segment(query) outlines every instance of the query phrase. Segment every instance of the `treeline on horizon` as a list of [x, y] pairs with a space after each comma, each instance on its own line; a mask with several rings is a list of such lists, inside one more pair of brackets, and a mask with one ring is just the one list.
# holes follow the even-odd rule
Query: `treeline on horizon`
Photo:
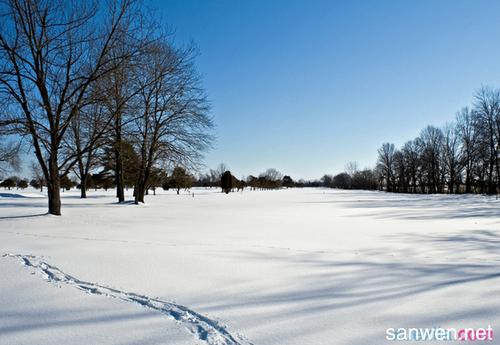
[[374, 168], [358, 169], [357, 163], [351, 161], [346, 167], [346, 171], [335, 175], [326, 174], [319, 180], [307, 181], [301, 180], [295, 181], [288, 175], [274, 185], [281, 187], [325, 187], [347, 189], [379, 190], [388, 192], [429, 194], [433, 193], [450, 194], [470, 193], [481, 194], [498, 194], [500, 190], [500, 90], [490, 87], [482, 87], [475, 93], [472, 104], [463, 108], [457, 112], [454, 120], [441, 127], [430, 125], [422, 129], [419, 136], [406, 142], [399, 149], [392, 143], [384, 143], [378, 150], [377, 162]]
[[399, 148], [391, 143], [384, 143], [378, 150], [377, 164], [374, 168], [358, 171], [355, 164], [351, 164], [349, 171], [334, 176], [326, 175], [321, 179], [321, 185], [335, 188], [352, 189], [383, 190], [388, 192], [407, 193], [463, 193], [498, 194], [500, 185], [500, 90], [489, 87], [483, 87], [475, 93], [473, 103], [457, 112], [455, 119], [441, 128], [430, 125], [424, 128], [418, 137], [408, 141]]
[[[276, 189], [283, 187], [304, 187], [316, 185], [315, 182], [295, 181], [289, 176], [283, 176], [277, 169], [270, 168], [256, 176], [251, 175], [238, 179], [230, 172], [225, 164], [221, 163], [214, 169], [210, 169], [208, 173], [197, 176], [184, 167], [176, 166], [170, 171], [159, 167], [152, 170], [145, 193], [147, 195], [150, 191], [155, 195], [157, 187], [166, 190], [174, 189], [179, 194], [180, 190], [188, 190], [193, 187], [221, 188], [222, 192], [240, 191], [247, 187], [253, 190]], [[83, 186], [78, 181], [75, 174], [72, 178], [66, 176], [61, 179], [60, 186], [62, 191], [74, 188], [80, 189], [81, 198], [86, 198], [88, 189], [98, 190], [102, 189], [106, 190], [116, 188], [116, 179], [112, 171], [104, 166], [95, 166], [99, 171], [88, 175], [85, 190], [82, 190]], [[43, 192], [47, 185], [41, 173], [37, 175], [35, 169], [34, 177], [30, 179], [12, 175], [0, 181], [0, 187], [10, 190], [14, 188], [19, 189], [24, 189], [30, 186]], [[123, 185], [126, 190], [134, 188], [140, 168], [135, 159], [123, 161], [126, 168], [123, 175]]]
[[[500, 90], [484, 87], [475, 93], [473, 105], [460, 109], [454, 121], [441, 128], [429, 125], [422, 130], [417, 138], [408, 141], [399, 149], [390, 143], [384, 143], [378, 150], [377, 165], [372, 169], [359, 169], [354, 161], [347, 165], [346, 171], [336, 175], [324, 175], [321, 179], [309, 181], [302, 180], [294, 181], [291, 177], [271, 168], [256, 176], [251, 175], [240, 179], [234, 177], [224, 163], [206, 173], [196, 176], [185, 167], [176, 166], [169, 170], [157, 167], [150, 169], [145, 195], [151, 190], [155, 193], [156, 188], [181, 190], [196, 187], [222, 188], [226, 193], [235, 190], [242, 190], [246, 187], [253, 189], [272, 189], [296, 187], [326, 187], [348, 189], [378, 190], [401, 193], [468, 193], [497, 194], [500, 182], [500, 164], [499, 160], [500, 136]], [[102, 189], [117, 188], [115, 162], [104, 141], [102, 146], [95, 154], [95, 160], [91, 166], [94, 171], [87, 174], [85, 189], [78, 181], [69, 179], [67, 175], [61, 178], [61, 188], [66, 189], [77, 187], [81, 190], [82, 197], [86, 196], [86, 190], [91, 188]], [[127, 189], [134, 188], [141, 170], [140, 158], [133, 144], [123, 138], [122, 143], [122, 186]], [[28, 184], [36, 188], [42, 188], [46, 183], [42, 174], [34, 167], [34, 178], [30, 181], [14, 176], [3, 181], [0, 185], [6, 188], [26, 188]]]

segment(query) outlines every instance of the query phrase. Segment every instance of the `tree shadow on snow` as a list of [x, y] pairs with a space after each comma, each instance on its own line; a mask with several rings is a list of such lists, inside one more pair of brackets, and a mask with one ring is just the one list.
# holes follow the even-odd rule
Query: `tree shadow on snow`
[[[344, 208], [353, 209], [358, 209], [366, 212], [353, 215], [355, 217], [366, 216], [383, 219], [423, 220], [444, 219], [454, 219], [479, 217], [484, 218], [493, 218], [500, 217], [500, 201], [493, 196], [471, 195], [439, 195], [395, 194], [373, 191], [353, 191], [349, 193], [330, 193], [327, 197], [331, 200], [310, 201], [305, 203], [335, 204]], [[381, 213], [380, 209], [385, 209]]]
[[31, 218], [44, 216], [48, 215], [48, 212], [44, 212], [46, 213], [41, 213], [24, 215], [8, 216], [0, 216], [0, 220], [12, 219], [16, 219]]
[[[321, 316], [330, 313], [348, 312], [348, 316], [358, 314], [364, 318], [399, 320], [397, 312], [392, 309], [405, 304], [415, 305], [415, 301], [427, 309], [425, 315], [421, 311], [407, 317], [406, 322], [410, 321], [410, 326], [424, 325], [431, 327], [450, 323], [461, 324], [472, 321], [497, 320], [500, 315], [500, 288], [494, 289], [500, 281], [500, 232], [491, 230], [478, 231], [466, 231], [451, 235], [441, 234], [430, 235], [408, 234], [392, 235], [387, 242], [412, 243], [423, 251], [412, 257], [405, 248], [391, 245], [347, 258], [335, 259], [335, 254], [322, 252], [284, 252], [252, 251], [233, 253], [245, 260], [256, 260], [266, 264], [286, 265], [293, 268], [296, 275], [287, 286], [275, 285], [271, 290], [259, 290], [248, 288], [242, 293], [245, 297], [236, 301], [205, 305], [206, 310], [230, 309], [270, 310], [269, 322], [289, 319], [292, 315], [296, 318]], [[472, 303], [461, 308], [461, 303], [469, 298], [470, 287], [478, 287], [477, 283], [482, 283], [480, 288], [474, 292], [473, 298], [480, 298], [482, 304], [472, 307]], [[453, 306], [441, 310], [436, 304], [436, 299], [427, 299], [430, 293], [434, 296], [445, 296]], [[350, 344], [360, 344], [374, 343], [365, 339], [352, 340]], [[381, 329], [377, 336], [383, 336], [386, 329]], [[310, 329], [311, 336], [319, 329]], [[367, 314], [368, 310], [377, 310], [372, 314]], [[454, 310], [453, 314], [448, 313], [450, 308]], [[232, 301], [229, 295], [226, 301]], [[393, 322], [392, 327], [399, 326]], [[442, 259], [448, 256], [452, 259]], [[484, 292], [484, 296], [477, 296]]]
[[[112, 308], [113, 304], [100, 304], [98, 300], [109, 302], [102, 296], [89, 296], [72, 288], [52, 286], [45, 282], [39, 276], [29, 282], [25, 281], [10, 284], [9, 289], [4, 291], [3, 295], [21, 296], [3, 305], [0, 314], [0, 344], [30, 344], [30, 340], [36, 339], [37, 344], [51, 343], [86, 344], [89, 337], [94, 337], [96, 332], [102, 334], [102, 341], [107, 342], [106, 339], [112, 336], [116, 338], [114, 342], [122, 344], [131, 343], [137, 344], [147, 340], [153, 343], [161, 343], [165, 341], [164, 337], [160, 338], [158, 333], [149, 335], [147, 339], [140, 339], [130, 326], [136, 324], [143, 327], [148, 324], [148, 320], [155, 318], [159, 315], [135, 306], [130, 307], [125, 304], [126, 309]], [[60, 291], [71, 293], [59, 296]], [[121, 306], [122, 302], [116, 301], [116, 306]], [[18, 272], [22, 275], [28, 275], [28, 272]], [[147, 331], [141, 331], [143, 336], [147, 335]], [[43, 284], [42, 289], [38, 289], [38, 284]], [[67, 304], [68, 298], [71, 302]], [[34, 286], [30, 285], [35, 282]]]

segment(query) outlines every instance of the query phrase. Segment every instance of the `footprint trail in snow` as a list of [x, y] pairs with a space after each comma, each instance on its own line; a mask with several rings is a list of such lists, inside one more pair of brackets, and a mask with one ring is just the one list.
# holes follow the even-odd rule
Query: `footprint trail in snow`
[[240, 336], [234, 336], [227, 330], [226, 326], [222, 325], [217, 321], [213, 320], [190, 309], [185, 306], [138, 294], [123, 291], [105, 286], [95, 283], [83, 281], [63, 272], [58, 268], [47, 263], [35, 256], [14, 254], [4, 254], [3, 257], [17, 258], [21, 260], [24, 265], [35, 269], [42, 273], [49, 281], [57, 283], [65, 284], [91, 294], [101, 295], [122, 300], [128, 302], [138, 304], [142, 306], [162, 313], [174, 319], [185, 327], [199, 339], [210, 345], [254, 345]]

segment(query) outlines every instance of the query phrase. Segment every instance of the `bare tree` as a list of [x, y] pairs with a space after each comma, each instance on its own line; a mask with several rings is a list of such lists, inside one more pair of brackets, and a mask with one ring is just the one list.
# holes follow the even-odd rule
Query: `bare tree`
[[404, 193], [408, 192], [408, 169], [406, 160], [404, 155], [402, 151], [396, 150], [393, 155], [394, 169], [394, 191], [398, 192], [402, 192]]
[[384, 143], [378, 151], [378, 161], [377, 165], [378, 169], [382, 174], [382, 178], [385, 182], [387, 190], [390, 192], [394, 190], [394, 155], [396, 150], [394, 144], [388, 143]]
[[212, 119], [208, 116], [209, 108], [204, 91], [199, 84], [199, 80], [192, 63], [194, 49], [175, 49], [166, 42], [153, 46], [144, 57], [142, 68], [144, 75], [137, 110], [140, 115], [134, 121], [135, 126], [134, 139], [140, 157], [139, 170], [134, 192], [135, 196], [135, 203], [144, 202], [144, 196], [151, 170], [155, 165], [170, 161], [188, 167], [196, 165], [203, 151], [209, 147], [212, 139], [208, 132], [213, 126]]
[[460, 184], [460, 175], [462, 168], [460, 161], [460, 141], [456, 124], [451, 123], [446, 125], [444, 129], [443, 152], [443, 160], [445, 172], [447, 176], [447, 181], [448, 193], [452, 193], [457, 192], [458, 188]]
[[19, 154], [19, 150], [20, 146], [18, 143], [8, 142], [0, 138], [0, 174], [8, 173], [9, 169], [18, 170], [20, 166]]
[[475, 118], [473, 111], [469, 107], [462, 108], [457, 114], [456, 119], [457, 133], [459, 137], [461, 150], [460, 155], [461, 164], [465, 171], [465, 193], [472, 193], [473, 170], [477, 157], [477, 140]]
[[264, 172], [259, 175], [258, 179], [258, 183], [260, 188], [271, 189], [275, 189], [281, 187], [283, 178], [283, 174], [282, 174], [277, 170], [273, 168], [269, 168]]
[[125, 186], [125, 162], [128, 128], [136, 118], [142, 116], [137, 111], [140, 100], [139, 96], [144, 87], [148, 86], [148, 82], [154, 83], [154, 78], [149, 78], [145, 75], [141, 61], [146, 56], [151, 45], [164, 39], [163, 35], [155, 32], [155, 20], [141, 18], [142, 26], [134, 36], [129, 35], [127, 30], [120, 30], [123, 40], [111, 50], [111, 55], [119, 56], [132, 48], [137, 54], [115, 68], [97, 83], [96, 91], [100, 96], [99, 102], [105, 109], [112, 120], [111, 125], [112, 130], [109, 142], [114, 156], [114, 164], [113, 168], [115, 177], [116, 193], [119, 202], [123, 202], [125, 198], [124, 190]]
[[[128, 0], [115, 0], [105, 7], [98, 7], [97, 3], [81, 2], [17, 0], [2, 0], [0, 6], [0, 96], [8, 100], [10, 105], [1, 115], [7, 123], [18, 130], [20, 134], [29, 136], [47, 184], [49, 214], [61, 215], [60, 178], [68, 174], [77, 161], [77, 156], [73, 154], [63, 158], [60, 157], [60, 148], [73, 119], [84, 105], [89, 90], [94, 83], [129, 58], [129, 51], [116, 55], [109, 54], [113, 46], [119, 43], [121, 36], [117, 34], [126, 22], [133, 22], [133, 2]], [[81, 152], [86, 152], [89, 147], [84, 147]]]
[[261, 175], [264, 176], [269, 179], [269, 180], [274, 181], [282, 180], [283, 176], [280, 172], [273, 168], [269, 168]]
[[354, 161], [350, 161], [352, 162], [347, 163], [345, 167], [345, 172], [346, 172], [352, 177], [354, 176], [359, 169], [358, 167], [358, 163]]
[[[103, 107], [96, 102], [82, 109], [75, 115], [70, 123], [70, 129], [64, 141], [65, 144], [64, 149], [66, 156], [75, 156], [77, 162], [74, 172], [80, 180], [80, 188], [81, 198], [86, 198], [88, 186], [88, 182], [91, 170], [97, 166], [98, 162], [98, 151], [106, 142], [104, 134], [109, 132], [110, 126], [110, 117], [103, 111]], [[85, 152], [84, 148], [87, 148]]]
[[481, 138], [484, 144], [482, 147], [484, 152], [488, 151], [487, 174], [487, 191], [490, 195], [496, 193], [498, 182], [494, 180], [500, 176], [500, 168], [498, 159], [500, 139], [500, 90], [484, 87], [476, 93], [474, 107], [477, 118], [477, 124], [480, 124], [478, 134]]
[[419, 172], [419, 161], [420, 157], [418, 149], [415, 140], [410, 140], [404, 144], [401, 150], [406, 167], [407, 180], [408, 184], [408, 192], [415, 193], [417, 192], [417, 180]]
[[212, 177], [213, 181], [216, 185], [220, 185], [222, 176], [225, 172], [229, 170], [229, 168], [226, 164], [222, 162], [213, 170], [210, 170], [210, 173]]
[[427, 188], [427, 193], [437, 193], [442, 192], [443, 169], [441, 157], [443, 144], [443, 134], [440, 128], [432, 126], [428, 126], [422, 130], [420, 135], [417, 139], [417, 143], [420, 147], [421, 153], [421, 161], [423, 173], [424, 184]]

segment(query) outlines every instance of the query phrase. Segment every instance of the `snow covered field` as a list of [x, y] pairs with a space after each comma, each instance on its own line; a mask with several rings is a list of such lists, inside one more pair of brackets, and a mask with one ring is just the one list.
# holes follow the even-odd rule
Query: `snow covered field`
[[492, 327], [495, 331], [500, 325], [500, 203], [493, 198], [480, 196], [419, 196], [360, 191], [340, 191], [328, 189], [299, 189], [222, 194], [215, 190], [197, 189], [194, 196], [169, 192], [147, 197], [145, 205], [116, 205], [112, 192], [90, 192], [87, 200], [78, 199], [78, 191], [63, 192], [63, 217], [46, 216], [46, 201], [38, 192], [0, 191], [0, 282], [0, 344], [164, 344], [357, 345], [386, 344], [386, 329], [404, 327]]

